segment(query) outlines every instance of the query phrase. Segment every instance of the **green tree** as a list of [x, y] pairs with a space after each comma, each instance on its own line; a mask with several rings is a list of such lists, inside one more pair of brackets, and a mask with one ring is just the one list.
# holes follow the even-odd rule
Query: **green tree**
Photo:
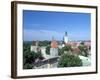
[[24, 69], [32, 69], [33, 67], [33, 65], [28, 63], [27, 62], [24, 66]]
[[59, 49], [58, 47], [58, 55], [60, 56], [64, 53], [63, 49]]
[[[33, 52], [35, 51], [29, 52], [28, 51], [23, 54], [23, 58], [24, 68], [27, 69], [29, 67], [34, 63], [36, 59], [43, 60], [44, 59], [41, 53], [38, 52], [38, 53]], [[26, 67], [27, 67], [27, 68], [26, 68]]]
[[62, 48], [64, 51], [70, 51], [71, 50], [71, 46], [69, 45], [66, 46]]
[[89, 54], [89, 52], [87, 46], [83, 45], [81, 45], [77, 48], [79, 48], [81, 52], [79, 53], [82, 55], [87, 57]]
[[47, 46], [46, 49], [46, 54], [50, 55], [50, 46]]
[[65, 51], [68, 52], [66, 51], [71, 51], [72, 50], [70, 45], [66, 45], [68, 46], [64, 46], [62, 49], [58, 49], [58, 53], [59, 55], [63, 55]]
[[82, 66], [82, 62], [80, 58], [79, 57], [74, 55], [70, 55], [69, 51], [67, 54], [63, 54], [60, 59], [58, 63], [58, 67], [69, 67]]
[[37, 54], [37, 58], [40, 60], [43, 60], [44, 58], [41, 52], [38, 52]]
[[31, 53], [30, 48], [31, 45], [30, 42], [24, 42], [23, 45], [23, 67], [24, 69], [28, 69], [29, 68], [30, 69], [31, 68], [33, 63], [34, 63], [36, 59], [43, 60], [44, 58], [42, 56], [41, 52], [35, 53], [33, 50]]
[[39, 46], [46, 46], [50, 45], [50, 43], [52, 42], [48, 41], [44, 40], [46, 41], [39, 41]]

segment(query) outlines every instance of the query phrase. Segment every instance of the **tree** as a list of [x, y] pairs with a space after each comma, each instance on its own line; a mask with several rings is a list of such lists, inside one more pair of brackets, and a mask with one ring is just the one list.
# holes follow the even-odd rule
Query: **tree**
[[81, 45], [77, 48], [79, 48], [81, 52], [81, 55], [85, 56], [86, 58], [89, 54], [87, 46], [83, 45]]
[[39, 41], [39, 46], [46, 46], [50, 45], [51, 42], [46, 40], [44, 41]]
[[33, 50], [31, 53], [30, 48], [30, 43], [26, 42], [28, 43], [24, 42], [23, 47], [23, 68], [25, 69], [29, 69], [33, 67], [33, 65], [32, 67], [33, 63], [37, 60], [35, 59], [43, 60], [44, 58], [42, 56], [41, 52], [35, 53]]
[[62, 48], [64, 51], [70, 51], [71, 50], [71, 46], [69, 45], [66, 46]]
[[44, 59], [41, 53], [40, 52], [36, 53], [33, 51], [32, 52], [28, 52], [23, 54], [23, 58], [24, 68], [25, 68], [29, 69], [27, 68], [31, 67], [32, 64], [35, 63], [36, 59], [43, 60]]
[[38, 52], [37, 54], [37, 58], [40, 60], [43, 60], [44, 58], [41, 52]]
[[58, 49], [58, 53], [59, 55], [63, 55], [65, 53], [63, 52], [68, 52], [72, 50], [70, 45], [66, 45], [68, 46], [64, 46], [62, 49]]
[[28, 63], [27, 63], [23, 66], [25, 70], [26, 69], [32, 69], [33, 67], [33, 65]]
[[46, 49], [46, 54], [50, 55], [50, 46], [47, 46]]
[[64, 53], [63, 49], [59, 49], [58, 47], [58, 55], [60, 56]]
[[80, 58], [78, 56], [72, 55], [69, 53], [65, 54], [63, 54], [58, 62], [58, 67], [69, 67], [82, 66], [82, 62]]

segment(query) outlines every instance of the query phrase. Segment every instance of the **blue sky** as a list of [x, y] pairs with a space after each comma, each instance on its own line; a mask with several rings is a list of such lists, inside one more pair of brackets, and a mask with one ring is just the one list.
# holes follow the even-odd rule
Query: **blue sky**
[[37, 11], [27, 10], [23, 10], [23, 33], [24, 41], [40, 40], [50, 40], [52, 39], [52, 35], [56, 40], [62, 40], [64, 35], [65, 31], [67, 31], [69, 39], [72, 40], [90, 40], [91, 32], [91, 24], [90, 19], [91, 21], [91, 15], [88, 13], [79, 13], [71, 12], [73, 13], [69, 12], [58, 12], [42, 11]]

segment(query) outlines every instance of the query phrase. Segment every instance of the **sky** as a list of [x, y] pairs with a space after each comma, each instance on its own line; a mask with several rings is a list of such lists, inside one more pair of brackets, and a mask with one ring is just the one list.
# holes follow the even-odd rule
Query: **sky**
[[67, 31], [69, 40], [90, 40], [91, 38], [91, 14], [89, 13], [81, 13], [77, 12], [79, 13], [71, 12], [59, 12], [43, 11], [39, 11], [27, 10], [23, 10], [23, 35], [24, 41], [41, 40], [52, 40], [52, 36], [53, 38], [54, 36], [55, 40], [63, 40], [63, 36], [64, 36], [66, 31]]

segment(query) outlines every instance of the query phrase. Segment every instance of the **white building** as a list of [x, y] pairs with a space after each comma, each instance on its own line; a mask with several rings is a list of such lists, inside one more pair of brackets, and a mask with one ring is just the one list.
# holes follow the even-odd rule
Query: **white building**
[[32, 45], [30, 48], [31, 51], [37, 52], [37, 48], [39, 47], [35, 46]]
[[36, 53], [41, 50], [39, 46], [38, 47], [39, 40], [38, 42], [37, 40], [35, 45], [32, 44], [30, 47], [30, 50], [36, 52]]

